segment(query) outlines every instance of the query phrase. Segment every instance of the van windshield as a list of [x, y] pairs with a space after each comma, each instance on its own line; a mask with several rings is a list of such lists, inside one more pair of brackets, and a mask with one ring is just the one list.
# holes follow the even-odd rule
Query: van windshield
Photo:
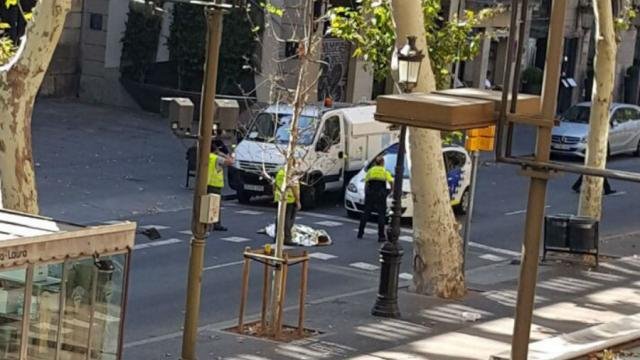
[[[288, 143], [291, 134], [289, 130], [292, 114], [260, 113], [252, 124], [247, 133], [246, 139], [253, 141], [264, 142]], [[316, 119], [312, 117], [301, 116], [298, 125], [299, 132], [298, 145], [307, 145], [312, 144], [316, 129]]]
[[573, 106], [566, 111], [562, 116], [562, 121], [574, 123], [588, 124], [590, 115], [590, 107], [586, 106]]

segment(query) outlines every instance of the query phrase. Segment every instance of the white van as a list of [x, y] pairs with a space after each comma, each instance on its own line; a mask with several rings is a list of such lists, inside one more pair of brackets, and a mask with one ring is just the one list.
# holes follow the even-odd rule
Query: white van
[[[452, 206], [457, 214], [462, 215], [466, 214], [469, 204], [469, 193], [471, 166], [471, 159], [468, 153], [463, 147], [455, 145], [443, 145], [443, 155], [447, 176], [447, 183]], [[364, 210], [365, 192], [365, 174], [371, 166], [375, 157], [382, 156], [385, 161], [385, 168], [394, 175], [398, 148], [398, 143], [394, 143], [372, 158], [370, 162], [355, 176], [351, 180], [346, 189], [344, 203], [345, 208], [349, 217], [358, 218]], [[407, 152], [405, 160], [401, 204], [403, 218], [413, 218], [413, 203], [411, 195], [410, 173], [411, 167], [409, 147], [407, 143]], [[387, 209], [390, 214], [392, 210], [392, 197], [388, 197]]]
[[[299, 122], [299, 134], [296, 157], [303, 160], [299, 167], [304, 173], [301, 189], [301, 200], [304, 208], [313, 208], [323, 192], [342, 190], [346, 182], [364, 166], [367, 160], [395, 141], [397, 141], [397, 131], [391, 131], [388, 125], [374, 120], [375, 105], [339, 107], [308, 106], [303, 109]], [[252, 196], [265, 195], [272, 195], [272, 185], [266, 175], [273, 176], [284, 163], [284, 152], [289, 141], [289, 126], [292, 116], [292, 106], [278, 104], [270, 106], [256, 117], [250, 126], [245, 137], [235, 148], [236, 161], [229, 169], [229, 181], [231, 188], [236, 191], [239, 202], [248, 203]]]

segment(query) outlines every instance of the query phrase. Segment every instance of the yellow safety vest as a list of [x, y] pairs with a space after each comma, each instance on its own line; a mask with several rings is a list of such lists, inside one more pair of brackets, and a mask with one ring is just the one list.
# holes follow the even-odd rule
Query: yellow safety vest
[[371, 181], [375, 181], [392, 182], [393, 178], [390, 173], [385, 167], [376, 165], [370, 168], [367, 172], [365, 178], [365, 182]]
[[[280, 191], [281, 187], [284, 182], [284, 170], [280, 169], [276, 175], [275, 183], [274, 198], [274, 202], [280, 202]], [[285, 192], [286, 203], [291, 204], [295, 203], [296, 199], [292, 188], [288, 187]]]
[[217, 165], [218, 155], [213, 153], [209, 155], [208, 176], [208, 186], [221, 188], [224, 187], [224, 174], [222, 169], [218, 169]]

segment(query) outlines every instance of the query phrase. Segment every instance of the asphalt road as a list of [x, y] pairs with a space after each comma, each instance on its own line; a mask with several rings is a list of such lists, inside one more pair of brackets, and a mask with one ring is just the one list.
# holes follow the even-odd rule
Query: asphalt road
[[[185, 145], [170, 134], [164, 121], [153, 115], [116, 109], [40, 99], [34, 115], [34, 146], [42, 214], [81, 223], [96, 223], [114, 220], [133, 220], [144, 226], [155, 226], [163, 237], [155, 242], [139, 235], [133, 258], [124, 342], [128, 343], [179, 332], [182, 327], [189, 242], [191, 191], [184, 188]], [[371, 234], [360, 240], [355, 238], [356, 221], [346, 218], [339, 194], [326, 197], [323, 204], [312, 212], [301, 212], [298, 222], [327, 230], [334, 240], [331, 246], [310, 248], [314, 258], [311, 263], [309, 285], [309, 302], [377, 287], [379, 274], [376, 236]], [[480, 169], [470, 251], [467, 262], [467, 270], [476, 269], [515, 258], [521, 245], [529, 180], [518, 175], [516, 167], [491, 163], [491, 154], [483, 154]], [[207, 244], [203, 282], [201, 326], [235, 320], [239, 300], [242, 251], [246, 246], [257, 247], [269, 242], [269, 238], [256, 232], [273, 221], [275, 210], [267, 200], [246, 206], [230, 201], [223, 203], [223, 221], [230, 231], [213, 233]], [[618, 193], [605, 198], [601, 233], [603, 237], [640, 231], [640, 192], [637, 184], [610, 181]], [[551, 180], [547, 197], [547, 213], [576, 212], [578, 196], [569, 188], [577, 176], [567, 175]], [[405, 250], [401, 271], [404, 279], [409, 277], [411, 258], [410, 226], [405, 224], [401, 243]], [[611, 160], [609, 167], [633, 171], [640, 171], [640, 159], [621, 155]], [[258, 312], [259, 270], [254, 267], [248, 315]], [[516, 153], [525, 153], [531, 149], [534, 138], [529, 130], [518, 130]], [[299, 277], [295, 270], [291, 278], [292, 285]], [[295, 294], [290, 293], [290, 304], [295, 303]]]

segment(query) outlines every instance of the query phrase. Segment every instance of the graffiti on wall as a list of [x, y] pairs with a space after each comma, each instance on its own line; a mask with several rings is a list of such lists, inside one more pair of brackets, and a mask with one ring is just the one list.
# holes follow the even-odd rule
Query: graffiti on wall
[[323, 38], [322, 50], [323, 58], [322, 71], [318, 85], [318, 100], [322, 100], [327, 97], [331, 97], [336, 102], [347, 102], [347, 88], [348, 70], [351, 50], [350, 45], [347, 41], [331, 38]]

